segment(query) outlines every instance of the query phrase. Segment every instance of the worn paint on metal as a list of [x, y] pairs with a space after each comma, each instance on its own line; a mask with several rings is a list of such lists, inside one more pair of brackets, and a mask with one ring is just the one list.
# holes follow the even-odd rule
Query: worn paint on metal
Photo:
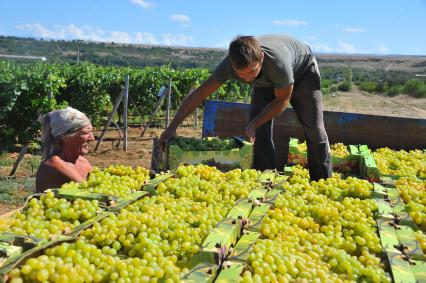
[[[330, 143], [341, 142], [348, 144], [365, 144], [374, 149], [380, 147], [389, 147], [397, 150], [402, 149], [408, 150], [416, 148], [421, 149], [426, 148], [426, 119], [420, 119], [352, 113], [324, 111], [324, 122]], [[226, 137], [244, 134], [245, 125], [248, 123], [248, 115], [250, 108], [250, 104], [215, 101], [206, 101], [205, 108], [203, 136], [213, 136]], [[276, 118], [274, 124], [274, 140], [277, 151], [277, 155], [285, 159], [287, 155], [285, 147], [288, 149], [288, 138], [292, 137], [304, 140], [303, 130], [293, 109], [288, 108]]]
[[202, 134], [203, 137], [210, 136], [216, 136], [215, 131], [216, 133], [217, 127], [216, 128], [217, 115], [218, 111], [249, 111], [251, 105], [247, 104], [230, 102], [207, 100], [204, 105], [203, 127]]

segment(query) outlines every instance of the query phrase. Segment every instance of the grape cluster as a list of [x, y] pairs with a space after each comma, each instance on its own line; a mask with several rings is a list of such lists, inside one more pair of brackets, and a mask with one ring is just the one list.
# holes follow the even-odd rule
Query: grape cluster
[[294, 193], [299, 193], [307, 188], [314, 191], [314, 193], [325, 195], [329, 198], [337, 201], [342, 200], [346, 197], [351, 197], [363, 199], [369, 199], [373, 193], [373, 185], [367, 181], [353, 177], [350, 177], [343, 179], [341, 174], [334, 172], [331, 178], [323, 179], [316, 181], [310, 182], [309, 177], [309, 171], [299, 165], [296, 166], [293, 166], [293, 173], [286, 185], [291, 185], [284, 188]]
[[[330, 146], [331, 151], [331, 155], [334, 156], [338, 157], [343, 158], [350, 156], [350, 152], [348, 151], [347, 146], [342, 143], [335, 143]], [[298, 144], [297, 147], [300, 152], [307, 152], [307, 146], [306, 141]]]
[[424, 231], [426, 231], [426, 180], [421, 180], [414, 178], [401, 178], [394, 183], [399, 192], [400, 197], [402, 198], [409, 213], [414, 222]]
[[[101, 249], [103, 253], [113, 256], [120, 255], [143, 258], [148, 257], [160, 261], [166, 259], [172, 262], [188, 260], [191, 256], [200, 251], [201, 244], [214, 227], [223, 219], [238, 199], [248, 196], [251, 190], [260, 186], [259, 178], [260, 172], [251, 169], [247, 170], [236, 169], [223, 173], [215, 168], [204, 165], [180, 166], [176, 171], [176, 178], [171, 178], [159, 184], [157, 188], [157, 195], [149, 198], [144, 198], [128, 206], [117, 215], [112, 214], [95, 224], [90, 228], [81, 232], [81, 238]], [[186, 271], [173, 266], [177, 273]]]
[[41, 196], [40, 199], [35, 198], [31, 198], [26, 207], [21, 211], [17, 212], [10, 217], [3, 220], [0, 225], [0, 231], [5, 232], [10, 232], [21, 235], [27, 235], [46, 240], [54, 238], [62, 234], [71, 232], [74, 227], [87, 220], [95, 216], [101, 210], [96, 199], [91, 201], [78, 199], [72, 202], [62, 198], [56, 198], [53, 192], [47, 191], [45, 195]]
[[115, 196], [116, 197], [123, 197], [128, 196], [133, 193], [140, 190], [142, 186], [150, 180], [149, 170], [142, 167], [131, 168], [131, 166], [115, 165], [116, 166], [111, 165], [102, 171], [95, 167], [86, 181], [80, 183], [74, 182], [70, 182], [62, 185], [61, 189], [76, 188], [80, 190], [85, 190], [89, 192], [98, 193]]
[[419, 245], [422, 250], [424, 255], [426, 256], [426, 236], [422, 231], [418, 231], [416, 232], [415, 233], [415, 237], [416, 239], [419, 243]]
[[306, 141], [302, 143], [298, 143], [297, 148], [300, 152], [307, 152], [307, 146]]
[[348, 150], [347, 146], [342, 143], [334, 143], [336, 144], [332, 144], [330, 148], [331, 148], [331, 155], [336, 157], [343, 158], [350, 156], [350, 152]]
[[381, 246], [377, 231], [375, 219], [377, 212], [377, 205], [373, 200], [360, 198], [367, 198], [371, 196], [372, 186], [367, 182], [353, 178], [342, 180], [338, 174], [334, 174], [331, 180], [316, 182], [309, 182], [307, 170], [296, 166], [288, 183], [284, 183], [283, 188], [284, 192], [275, 201], [274, 208], [269, 211], [261, 226], [262, 239], [257, 241], [250, 254], [248, 260], [251, 269], [242, 274], [240, 280], [244, 282], [310, 282], [318, 279], [322, 282], [350, 281], [385, 282], [390, 282], [390, 278], [385, 272], [380, 260]]
[[207, 165], [200, 164], [196, 165], [181, 166], [177, 168], [176, 173], [179, 178], [172, 178], [167, 180], [158, 186], [157, 190], [160, 194], [167, 191], [173, 194], [177, 197], [187, 196], [196, 201], [201, 202], [205, 201], [211, 204], [227, 203], [232, 206], [236, 200], [242, 198], [247, 197], [251, 190], [262, 186], [258, 179], [261, 173], [253, 169], [245, 169], [247, 170], [235, 169], [224, 173], [214, 167], [207, 166]]
[[117, 216], [113, 214], [81, 233], [82, 237], [102, 248], [105, 253], [113, 255], [120, 254], [142, 257], [148, 252], [168, 256], [175, 256], [180, 259], [187, 259], [193, 254], [198, 253], [200, 244], [217, 223], [223, 218], [229, 209], [229, 205], [210, 206], [206, 203], [195, 202], [185, 197], [177, 199], [170, 195], [165, 195], [142, 199], [121, 211]]
[[426, 152], [421, 150], [412, 150], [408, 151], [402, 150], [397, 151], [387, 148], [381, 148], [372, 153], [372, 154], [377, 164], [377, 166], [381, 174], [401, 176], [410, 176], [415, 177], [426, 178]]
[[190, 137], [175, 137], [170, 143], [170, 145], [178, 145], [182, 149], [186, 151], [220, 151], [229, 150], [234, 148], [238, 148], [238, 146], [234, 139], [229, 138], [227, 139], [220, 139], [216, 137], [205, 137], [201, 139]]
[[161, 279], [166, 279], [165, 282], [179, 282], [179, 269], [176, 268], [172, 260], [147, 253], [143, 258], [134, 258], [120, 259], [119, 257], [106, 254], [95, 246], [87, 243], [79, 239], [76, 243], [63, 243], [60, 245], [46, 250], [45, 254], [35, 258], [30, 258], [19, 268], [15, 268], [9, 272], [10, 282], [58, 282], [62, 283], [75, 282], [154, 282]]

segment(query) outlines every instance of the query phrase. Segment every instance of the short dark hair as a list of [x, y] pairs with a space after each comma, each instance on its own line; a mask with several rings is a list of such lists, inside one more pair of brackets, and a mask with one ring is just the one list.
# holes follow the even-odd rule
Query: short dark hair
[[262, 50], [260, 45], [256, 39], [252, 36], [238, 36], [230, 43], [228, 53], [228, 57], [232, 66], [236, 69], [244, 69], [249, 65], [254, 62], [260, 62], [262, 57]]

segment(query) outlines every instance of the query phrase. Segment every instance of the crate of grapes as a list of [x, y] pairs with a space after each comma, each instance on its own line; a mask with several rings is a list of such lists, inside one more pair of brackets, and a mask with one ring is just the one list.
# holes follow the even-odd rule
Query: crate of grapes
[[60, 197], [56, 197], [52, 191], [48, 190], [46, 193], [30, 195], [25, 203], [20, 209], [9, 215], [5, 218], [1, 219], [0, 226], [0, 233], [10, 233], [35, 238], [41, 243], [57, 239], [63, 235], [67, 235], [82, 228], [86, 225], [90, 225], [91, 221], [105, 215], [104, 211], [97, 200], [87, 200], [81, 199], [69, 200]]
[[372, 155], [368, 152], [364, 152], [360, 154], [359, 169], [359, 173], [362, 178], [366, 179], [371, 182], [380, 182], [380, 173], [378, 169], [375, 161]]
[[201, 139], [182, 137], [177, 137], [168, 144], [167, 165], [168, 163], [167, 169], [176, 169], [181, 163], [196, 164], [204, 164], [214, 166], [223, 171], [231, 170], [236, 168], [247, 169], [251, 168], [253, 156], [253, 144], [248, 142], [243, 139], [236, 137], [221, 139], [214, 137], [206, 137]]
[[[336, 143], [331, 145], [331, 154], [333, 166], [334, 170], [341, 173], [358, 173], [359, 167], [359, 152], [357, 146], [353, 145], [345, 145], [342, 143]], [[299, 143], [298, 139], [290, 138], [289, 144], [288, 163], [294, 165], [298, 164], [307, 167], [307, 147], [306, 142]]]
[[11, 259], [19, 257], [22, 253], [27, 251], [39, 245], [40, 241], [34, 237], [15, 234], [13, 233], [0, 233], [0, 268]]
[[75, 241], [75, 237], [66, 236], [62, 236], [57, 239], [52, 241], [42, 242], [38, 245], [23, 251], [20, 253], [10, 258], [6, 261], [3, 264], [0, 268], [0, 282], [25, 282], [23, 281], [12, 281], [14, 277], [19, 277], [23, 275], [20, 271], [18, 272], [20, 266], [21, 266], [29, 259], [37, 257], [43, 254], [47, 250], [45, 249], [51, 248], [66, 242], [71, 242]]
[[403, 177], [414, 177], [421, 180], [426, 180], [426, 169], [425, 165], [426, 157], [426, 151], [417, 149], [407, 151], [402, 149], [400, 150], [394, 150], [386, 147], [382, 147], [370, 152], [369, 150], [370, 157], [374, 159], [377, 169], [377, 174], [380, 174], [380, 178], [385, 178], [393, 180], [397, 180]]

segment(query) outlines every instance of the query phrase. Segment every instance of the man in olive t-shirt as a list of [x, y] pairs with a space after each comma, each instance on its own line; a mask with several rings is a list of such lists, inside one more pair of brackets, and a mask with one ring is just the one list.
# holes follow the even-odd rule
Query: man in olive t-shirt
[[177, 126], [199, 105], [210, 95], [229, 79], [237, 79], [253, 86], [250, 119], [246, 129], [246, 135], [249, 140], [254, 141], [254, 159], [253, 168], [260, 170], [276, 169], [276, 155], [272, 137], [273, 120], [291, 103], [303, 128], [307, 143], [308, 151], [308, 163], [311, 179], [315, 180], [331, 177], [332, 169], [329, 144], [323, 121], [322, 96], [320, 85], [320, 76], [317, 64], [309, 46], [293, 38], [282, 35], [267, 35], [258, 37], [246, 36], [239, 36], [230, 43], [228, 55], [217, 67], [211, 76], [199, 87], [185, 98], [168, 128], [162, 134], [159, 141], [160, 145], [175, 135]]

